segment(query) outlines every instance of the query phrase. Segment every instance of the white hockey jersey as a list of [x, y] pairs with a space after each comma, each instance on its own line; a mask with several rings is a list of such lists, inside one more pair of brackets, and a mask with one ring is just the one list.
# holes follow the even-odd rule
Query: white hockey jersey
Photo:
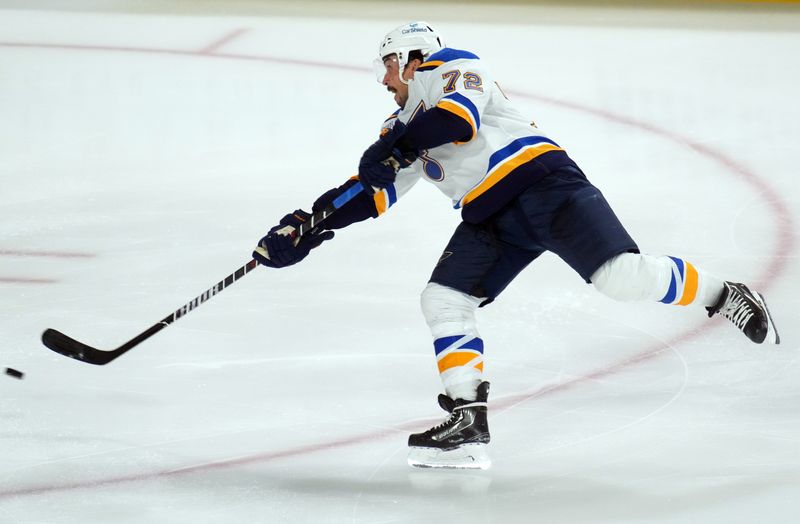
[[383, 127], [392, 127], [397, 120], [407, 124], [419, 114], [434, 107], [446, 110], [465, 120], [474, 131], [467, 141], [449, 143], [421, 152], [420, 158], [409, 167], [400, 171], [394, 185], [375, 194], [375, 203], [380, 215], [421, 178], [435, 185], [450, 198], [455, 209], [462, 209], [462, 217], [469, 222], [478, 222], [495, 212], [545, 173], [566, 165], [575, 165], [562, 149], [516, 109], [484, 68], [476, 55], [466, 51], [445, 48], [434, 54], [416, 70], [414, 78], [409, 81], [409, 96], [406, 105], [385, 121]]

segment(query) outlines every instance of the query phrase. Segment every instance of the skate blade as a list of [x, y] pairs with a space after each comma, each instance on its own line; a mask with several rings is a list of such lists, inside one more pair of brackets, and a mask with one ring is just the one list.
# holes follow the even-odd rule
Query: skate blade
[[761, 294], [756, 292], [755, 294], [761, 306], [765, 312], [767, 317], [767, 324], [768, 330], [764, 342], [775, 344], [780, 344], [780, 337], [776, 329], [772, 319], [771, 315], [767, 306], [764, 298]]
[[488, 469], [491, 465], [491, 461], [486, 450], [486, 444], [467, 444], [451, 450], [442, 450], [435, 448], [409, 447], [408, 464], [413, 467], [422, 468], [463, 469]]

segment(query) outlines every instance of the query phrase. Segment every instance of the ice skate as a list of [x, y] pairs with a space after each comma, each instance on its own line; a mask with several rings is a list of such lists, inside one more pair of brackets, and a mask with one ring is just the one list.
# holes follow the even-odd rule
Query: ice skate
[[780, 338], [776, 330], [763, 296], [756, 292], [752, 292], [746, 285], [739, 283], [725, 282], [723, 292], [716, 304], [707, 308], [709, 317], [718, 314], [728, 319], [752, 341], [759, 344], [765, 342], [779, 344]]
[[409, 465], [424, 468], [480, 469], [487, 469], [492, 465], [485, 448], [490, 440], [487, 417], [487, 401], [489, 389], [489, 382], [482, 382], [478, 387], [476, 400], [452, 399], [445, 395], [439, 395], [439, 405], [451, 414], [444, 422], [422, 433], [410, 435], [408, 461]]

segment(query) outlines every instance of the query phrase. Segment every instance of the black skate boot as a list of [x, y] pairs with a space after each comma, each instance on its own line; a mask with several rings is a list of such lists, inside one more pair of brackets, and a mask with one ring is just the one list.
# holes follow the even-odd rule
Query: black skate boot
[[717, 303], [707, 309], [709, 317], [718, 314], [728, 319], [752, 341], [759, 344], [765, 342], [779, 344], [780, 338], [775, 328], [763, 296], [757, 292], [753, 292], [745, 285], [740, 283], [724, 282], [724, 289]]
[[487, 401], [489, 389], [489, 382], [482, 382], [478, 387], [476, 400], [452, 399], [445, 395], [439, 395], [439, 405], [451, 414], [444, 422], [422, 433], [410, 435], [408, 443], [409, 447], [408, 464], [417, 467], [469, 469], [486, 469], [490, 467], [491, 462], [486, 451], [486, 446], [490, 440], [487, 417]]

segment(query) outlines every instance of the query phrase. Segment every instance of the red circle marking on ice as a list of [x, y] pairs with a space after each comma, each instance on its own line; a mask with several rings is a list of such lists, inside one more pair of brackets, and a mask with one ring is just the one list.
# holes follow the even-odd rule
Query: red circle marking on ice
[[[673, 132], [617, 114], [576, 103], [528, 93], [512, 92], [517, 96], [594, 116], [638, 129], [690, 149], [699, 155], [716, 162], [755, 190], [773, 213], [778, 234], [775, 250], [766, 257], [768, 263], [755, 283], [761, 289], [770, 288], [775, 279], [785, 270], [789, 255], [794, 249], [795, 238], [793, 221], [786, 204], [766, 180], [721, 152]], [[185, 467], [181, 469], [114, 477], [59, 485], [39, 485], [0, 492], [0, 499], [28, 495], [37, 495], [81, 489], [105, 487], [123, 483], [171, 477], [190, 473], [264, 462], [361, 444], [427, 426], [431, 422], [418, 420], [371, 432], [321, 443]], [[179, 55], [193, 57], [265, 62], [292, 66], [315, 67], [362, 73], [372, 73], [369, 68], [340, 64], [264, 56], [224, 53], [217, 52], [219, 44], [211, 44], [198, 51], [135, 47], [0, 42], [0, 47], [5, 47]], [[665, 352], [671, 347], [695, 338], [708, 328], [710, 322], [705, 322], [662, 343], [649, 346], [638, 354], [579, 377], [546, 386], [534, 391], [505, 397], [491, 404], [501, 410], [522, 402], [543, 397], [610, 375], [637, 364], [648, 361]], [[226, 43], [245, 31], [237, 30], [217, 42]]]

